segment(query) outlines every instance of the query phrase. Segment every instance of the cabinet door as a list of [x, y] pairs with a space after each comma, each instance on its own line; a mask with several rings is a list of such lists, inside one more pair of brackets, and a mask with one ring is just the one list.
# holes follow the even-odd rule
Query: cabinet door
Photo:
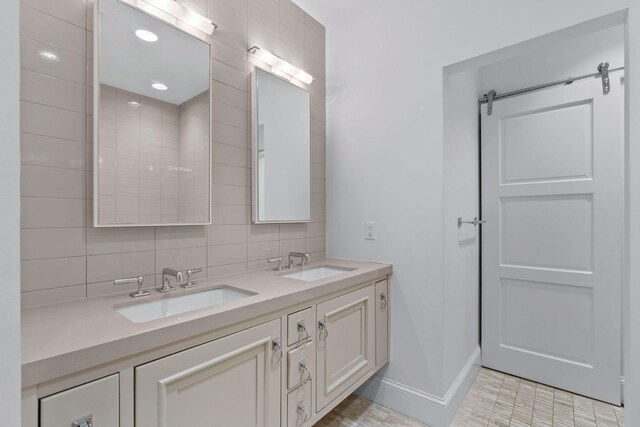
[[164, 358], [136, 368], [136, 427], [230, 426], [239, 427], [280, 427], [281, 369], [282, 352], [273, 346], [274, 339], [280, 339], [281, 320], [275, 320]]
[[374, 284], [318, 305], [317, 310], [318, 325], [317, 330], [317, 391], [316, 395], [318, 412], [353, 384], [374, 366], [375, 354], [375, 311], [374, 307], [375, 295]]
[[379, 366], [388, 362], [388, 313], [389, 309], [388, 280], [387, 279], [376, 282], [375, 286], [376, 296], [376, 316], [375, 320], [376, 328], [375, 338], [376, 342], [376, 366]]
[[90, 417], [93, 427], [119, 427], [119, 386], [118, 373], [44, 398], [40, 400], [40, 427], [71, 427], [76, 420], [80, 424], [81, 420]]

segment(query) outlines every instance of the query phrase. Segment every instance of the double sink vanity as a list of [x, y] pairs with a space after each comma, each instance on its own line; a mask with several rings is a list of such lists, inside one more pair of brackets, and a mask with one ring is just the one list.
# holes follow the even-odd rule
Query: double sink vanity
[[327, 413], [388, 362], [388, 280], [391, 265], [329, 259], [284, 271], [263, 270], [200, 280], [196, 286], [186, 289], [179, 287], [167, 294], [152, 290], [150, 295], [138, 298], [122, 295], [68, 302], [23, 310], [23, 427], [98, 426], [140, 427], [205, 425], [226, 426], [310, 426]]
[[[137, 285], [137, 291], [23, 309], [22, 316], [23, 427], [186, 427], [186, 426], [253, 427], [310, 427], [388, 362], [388, 264], [325, 259], [324, 83], [264, 48], [279, 49], [280, 44], [253, 37], [245, 51], [235, 41], [233, 55], [224, 48], [228, 28], [221, 32], [221, 42], [209, 17], [199, 15], [181, 2], [145, 2], [140, 0], [93, 0], [93, 245], [109, 242], [100, 260], [106, 265], [84, 273], [87, 284], [98, 280], [111, 293], [123, 290], [113, 285]], [[127, 234], [110, 228], [155, 227], [154, 239], [189, 240], [189, 233], [182, 234], [179, 225], [202, 231], [213, 225], [233, 234], [233, 241], [208, 230], [201, 246], [220, 248], [215, 257], [172, 251], [171, 266], [139, 265], [120, 254], [110, 257], [113, 244], [127, 252]], [[214, 267], [231, 265], [246, 272], [194, 280], [191, 275], [221, 270]], [[285, 267], [280, 257], [267, 259], [284, 248], [312, 252], [315, 261], [308, 264], [310, 254], [292, 251]], [[269, 231], [269, 246], [251, 247], [248, 236]], [[247, 72], [228, 71], [218, 60], [221, 51]], [[305, 43], [324, 56], [324, 34], [320, 44]], [[146, 249], [158, 263], [158, 244]], [[285, 234], [278, 224], [301, 225]], [[225, 245], [238, 249], [233, 256], [223, 256]], [[171, 9], [159, 11], [157, 5], [168, 3]], [[251, 173], [251, 202], [248, 194], [249, 168]], [[160, 227], [172, 227], [170, 233], [158, 233]], [[143, 284], [145, 276], [160, 283]], [[325, 66], [315, 66], [321, 77]]]

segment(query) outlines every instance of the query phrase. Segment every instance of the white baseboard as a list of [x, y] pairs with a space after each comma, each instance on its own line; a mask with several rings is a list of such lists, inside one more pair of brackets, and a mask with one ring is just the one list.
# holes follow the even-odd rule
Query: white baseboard
[[444, 397], [435, 396], [380, 376], [376, 375], [357, 390], [358, 394], [365, 398], [383, 406], [434, 427], [446, 427], [450, 423], [478, 373], [480, 368], [480, 347], [477, 347], [472, 354], [452, 385], [447, 392]]

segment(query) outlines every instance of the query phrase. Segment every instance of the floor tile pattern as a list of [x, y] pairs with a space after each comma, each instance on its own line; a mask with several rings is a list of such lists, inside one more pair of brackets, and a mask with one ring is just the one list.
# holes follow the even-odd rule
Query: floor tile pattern
[[483, 368], [474, 382], [451, 425], [453, 427], [561, 427], [624, 427], [623, 409], [598, 401], [530, 381]]
[[327, 415], [314, 425], [314, 427], [367, 427], [372, 426], [395, 427], [428, 427], [423, 424], [364, 399], [351, 395]]
[[[483, 368], [479, 374], [453, 420], [451, 427], [624, 427], [624, 410], [618, 407], [526, 380]], [[366, 400], [355, 396], [350, 396], [315, 425], [319, 427], [372, 427], [376, 426], [393, 427], [409, 426], [418, 427], [426, 427], [425, 425]]]

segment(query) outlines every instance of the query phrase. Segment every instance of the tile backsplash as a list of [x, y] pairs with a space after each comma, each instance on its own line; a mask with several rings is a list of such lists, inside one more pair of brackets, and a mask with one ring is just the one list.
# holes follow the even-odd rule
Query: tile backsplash
[[[145, 277], [145, 287], [154, 286], [163, 267], [183, 269], [203, 267], [209, 277], [267, 267], [266, 258], [286, 254], [291, 250], [311, 252], [313, 258], [323, 258], [325, 249], [325, 34], [322, 26], [289, 0], [191, 0], [190, 5], [209, 16], [219, 26], [212, 37], [212, 206], [213, 226], [107, 228], [97, 229], [92, 227], [92, 142], [93, 4], [85, 0], [21, 0], [21, 150], [22, 154], [21, 209], [22, 307], [130, 291], [132, 287], [114, 287], [113, 279], [141, 275]], [[246, 50], [253, 45], [262, 46], [311, 73], [316, 80], [310, 85], [312, 125], [312, 222], [308, 224], [253, 225], [250, 214], [250, 65]]]

